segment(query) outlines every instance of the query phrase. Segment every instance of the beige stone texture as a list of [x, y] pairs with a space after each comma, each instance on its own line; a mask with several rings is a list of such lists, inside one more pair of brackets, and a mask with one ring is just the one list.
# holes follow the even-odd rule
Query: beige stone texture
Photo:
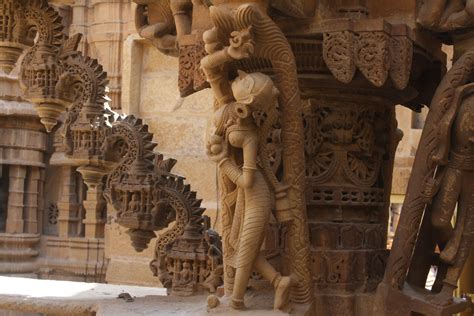
[[[247, 304], [250, 310], [242, 311], [231, 310], [228, 306], [228, 302], [222, 302], [217, 309], [208, 311], [206, 304], [206, 295], [201, 295], [189, 297], [167, 296], [165, 290], [154, 287], [144, 287], [77, 282], [42, 280], [36, 280], [21, 278], [0, 277], [0, 310], [11, 310], [19, 312], [37, 312], [49, 315], [172, 315], [224, 315], [228, 316], [241, 315], [289, 315], [278, 311], [274, 311], [271, 304], [272, 298], [271, 291], [249, 291]], [[116, 298], [123, 293], [128, 293], [134, 301], [128, 302], [124, 299]]]

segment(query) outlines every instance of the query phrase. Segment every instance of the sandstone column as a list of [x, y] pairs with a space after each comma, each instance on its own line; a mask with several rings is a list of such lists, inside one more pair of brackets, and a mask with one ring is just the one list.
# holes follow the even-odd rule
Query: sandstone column
[[87, 199], [83, 201], [83, 205], [86, 211], [85, 219], [83, 222], [85, 225], [85, 238], [104, 238], [104, 230], [105, 220], [104, 215], [106, 203], [103, 197], [103, 188], [101, 184], [97, 185], [88, 185], [87, 195]]
[[62, 190], [60, 199], [58, 202], [59, 215], [58, 216], [58, 233], [60, 237], [66, 237], [73, 236], [77, 234], [77, 227], [76, 223], [79, 219], [77, 217], [78, 204], [77, 203], [78, 200], [76, 192], [76, 183], [74, 173], [74, 168], [70, 166], [62, 166]]
[[26, 166], [12, 165], [11, 164], [9, 172], [9, 192], [7, 218], [6, 229], [6, 233], [23, 233], [24, 231], [23, 213], [24, 205], [24, 189], [26, 173]]
[[26, 233], [34, 234], [38, 233], [38, 194], [39, 186], [40, 172], [38, 167], [30, 167], [26, 181], [25, 198], [25, 208], [24, 229]]

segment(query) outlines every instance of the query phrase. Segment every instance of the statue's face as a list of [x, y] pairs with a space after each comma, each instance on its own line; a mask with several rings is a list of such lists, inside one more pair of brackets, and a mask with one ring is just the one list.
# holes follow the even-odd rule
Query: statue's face
[[233, 81], [232, 86], [232, 90], [235, 98], [238, 103], [248, 104], [252, 103], [252, 97], [255, 95], [254, 90], [255, 82], [252, 77], [252, 76], [247, 74], [243, 75], [242, 74]]

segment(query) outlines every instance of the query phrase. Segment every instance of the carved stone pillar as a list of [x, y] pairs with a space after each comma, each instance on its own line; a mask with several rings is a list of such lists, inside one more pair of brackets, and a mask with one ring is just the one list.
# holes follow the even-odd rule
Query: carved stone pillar
[[75, 236], [78, 234], [77, 227], [78, 227], [77, 223], [80, 219], [76, 216], [79, 208], [76, 187], [76, 183], [74, 167], [68, 166], [62, 166], [62, 188], [60, 200], [58, 202], [59, 215], [58, 216], [58, 236], [63, 237]]
[[312, 250], [312, 265], [316, 297], [316, 310], [323, 315], [355, 315], [358, 308], [358, 294], [373, 292], [383, 276], [387, 256], [386, 243], [389, 201], [395, 144], [394, 144], [396, 125], [393, 103], [384, 98], [359, 94], [348, 88], [343, 92], [312, 91], [317, 95], [308, 99], [304, 110], [306, 163], [307, 177], [306, 198], [308, 210], [308, 220]]
[[106, 202], [103, 196], [103, 188], [101, 184], [96, 186], [88, 185], [87, 195], [87, 199], [83, 203], [86, 212], [85, 219], [83, 222], [85, 225], [85, 238], [103, 238], [104, 236], [105, 217], [106, 207]]
[[44, 168], [39, 169], [40, 176], [38, 184], [38, 214], [38, 233], [42, 234], [43, 232], [43, 220], [44, 208], [45, 184], [46, 172]]
[[38, 197], [39, 191], [40, 171], [38, 167], [30, 167], [28, 171], [28, 176], [26, 180], [25, 193], [25, 210], [24, 227], [25, 233], [36, 234], [38, 233]]
[[9, 190], [8, 207], [6, 229], [6, 233], [23, 233], [24, 231], [23, 211], [24, 207], [24, 192], [26, 172], [26, 167], [18, 165], [11, 165], [9, 172]]

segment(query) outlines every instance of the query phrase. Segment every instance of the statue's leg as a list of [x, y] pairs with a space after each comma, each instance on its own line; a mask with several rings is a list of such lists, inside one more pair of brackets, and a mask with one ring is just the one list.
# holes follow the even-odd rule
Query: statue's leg
[[250, 276], [261, 247], [264, 237], [265, 226], [268, 221], [270, 213], [269, 203], [269, 196], [260, 197], [256, 195], [250, 204], [250, 199], [245, 198], [247, 207], [245, 211], [243, 224], [240, 237], [237, 258], [236, 271], [234, 283], [234, 287], [232, 297], [232, 307], [238, 309], [244, 308], [244, 297]]
[[453, 234], [453, 228], [451, 222], [452, 217], [458, 200], [462, 185], [461, 180], [461, 170], [453, 169], [448, 167], [445, 171], [440, 188], [433, 200], [431, 206], [432, 213], [430, 215], [432, 225], [433, 225], [435, 237], [440, 248], [444, 248], [445, 244], [449, 241]]
[[271, 283], [275, 289], [274, 309], [282, 309], [288, 304], [289, 300], [289, 294], [291, 286], [291, 278], [287, 276], [283, 276], [278, 272], [275, 269], [266, 259], [262, 254], [259, 254], [255, 262], [255, 268], [262, 276], [262, 277], [271, 282]]
[[453, 290], [457, 288], [457, 283], [462, 272], [465, 263], [470, 253], [474, 239], [474, 189], [473, 191], [474, 183], [473, 179], [474, 174], [465, 175], [465, 179], [471, 179], [463, 182], [463, 191], [461, 194], [458, 205], [458, 213], [463, 213], [465, 220], [461, 234], [460, 241], [455, 254], [455, 258], [452, 265], [448, 269], [445, 279], [443, 281], [444, 285], [441, 294], [444, 297], [449, 298], [452, 296]]

